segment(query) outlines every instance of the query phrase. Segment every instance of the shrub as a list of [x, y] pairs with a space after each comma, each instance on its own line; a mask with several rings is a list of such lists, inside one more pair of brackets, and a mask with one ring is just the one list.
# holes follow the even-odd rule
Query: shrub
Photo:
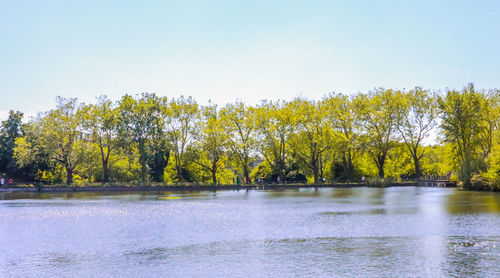
[[368, 178], [366, 182], [366, 185], [370, 187], [386, 187], [388, 182], [385, 178], [374, 177], [372, 178]]
[[471, 185], [471, 189], [482, 190], [491, 190], [493, 187], [491, 182], [480, 174], [473, 174], [470, 181]]

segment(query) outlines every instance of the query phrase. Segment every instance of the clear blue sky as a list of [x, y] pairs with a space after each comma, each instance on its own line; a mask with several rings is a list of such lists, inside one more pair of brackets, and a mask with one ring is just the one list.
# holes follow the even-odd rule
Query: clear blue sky
[[105, 94], [116, 100], [126, 93], [152, 92], [172, 97], [191, 95], [204, 105], [210, 99], [220, 105], [238, 99], [255, 104], [261, 99], [291, 99], [299, 95], [317, 99], [332, 91], [350, 94], [379, 87], [394, 88], [410, 88], [418, 85], [433, 89], [461, 88], [468, 82], [474, 82], [478, 88], [500, 88], [500, 1], [253, 1], [40, 1], [0, 0], [0, 116], [5, 119], [5, 111], [15, 109], [30, 114], [51, 109], [54, 105], [56, 96], [76, 97], [85, 102], [94, 102], [96, 95]]

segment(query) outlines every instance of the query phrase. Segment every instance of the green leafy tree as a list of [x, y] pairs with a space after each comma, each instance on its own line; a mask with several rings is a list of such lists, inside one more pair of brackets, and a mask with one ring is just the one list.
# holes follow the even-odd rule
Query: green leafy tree
[[410, 154], [407, 150], [407, 146], [406, 143], [398, 142], [393, 142], [394, 146], [390, 151], [387, 156], [385, 167], [385, 173], [386, 177], [390, 177], [394, 179], [394, 181], [399, 181], [403, 178], [404, 179], [408, 179], [413, 173], [413, 160]]
[[80, 183], [80, 184], [94, 182], [96, 176], [99, 172], [99, 170], [102, 170], [100, 158], [100, 146], [90, 140], [78, 140], [75, 143], [76, 160], [79, 162], [75, 168], [75, 172], [76, 172], [78, 176], [74, 176], [74, 181]]
[[118, 112], [111, 101], [105, 96], [100, 96], [98, 99], [97, 104], [91, 104], [83, 107], [82, 109], [83, 123], [84, 127], [91, 137], [92, 141], [96, 143], [98, 147], [101, 160], [102, 170], [103, 175], [102, 182], [109, 182], [111, 168], [114, 161], [110, 159], [112, 153], [118, 146], [118, 138], [117, 134], [118, 124]]
[[246, 105], [242, 101], [234, 103], [228, 104], [222, 109], [221, 114], [226, 135], [233, 158], [242, 170], [243, 177], [248, 181], [250, 176], [251, 169], [249, 164], [252, 160], [252, 152], [255, 147], [255, 126], [254, 122], [255, 114], [255, 109]]
[[148, 141], [146, 145], [147, 149], [148, 157], [148, 162], [147, 162], [151, 176], [152, 180], [155, 182], [164, 182], [164, 171], [168, 164], [171, 154], [171, 145], [166, 135], [164, 135], [164, 132], [155, 133], [153, 139]]
[[227, 162], [227, 144], [228, 144], [221, 118], [220, 113], [215, 105], [211, 105], [202, 108], [202, 113], [201, 129], [199, 133], [197, 133], [197, 147], [198, 153], [194, 162], [210, 172], [211, 178], [214, 185], [218, 183], [218, 175], [226, 160]]
[[257, 137], [256, 144], [258, 150], [272, 169], [272, 176], [277, 177], [281, 180], [284, 180], [286, 172], [287, 158], [288, 153], [287, 146], [287, 141], [292, 131], [291, 116], [291, 110], [286, 108], [286, 102], [281, 102], [263, 101], [260, 106], [256, 108], [255, 115], [256, 137]]
[[500, 90], [492, 90], [482, 94], [482, 107], [481, 105], [482, 113], [482, 120], [480, 136], [480, 145], [483, 158], [487, 159], [495, 143], [495, 133], [498, 129], [498, 125], [500, 118]]
[[395, 137], [396, 113], [401, 97], [399, 93], [392, 90], [380, 89], [366, 94], [359, 94], [354, 100], [356, 107], [356, 112], [360, 123], [366, 136], [363, 137], [366, 139], [366, 151], [370, 154], [378, 169], [378, 174], [380, 178], [385, 178], [384, 165], [389, 151], [394, 145]]
[[177, 174], [177, 179], [181, 182], [185, 180], [183, 173], [183, 167], [185, 163], [185, 158], [186, 151], [191, 145], [198, 131], [199, 111], [199, 107], [195, 100], [191, 97], [187, 98], [181, 97], [180, 98], [171, 100], [165, 111], [167, 115], [165, 125], [167, 134], [173, 147], [174, 153], [175, 166]]
[[163, 109], [161, 107], [161, 103], [165, 102], [164, 98], [160, 98], [153, 94], [143, 93], [138, 99], [128, 95], [123, 96], [119, 103], [118, 110], [118, 133], [122, 141], [127, 145], [134, 144], [137, 146], [139, 157], [139, 162], [141, 166], [140, 178], [143, 184], [148, 181], [148, 161], [150, 153], [147, 150], [147, 144], [155, 138], [162, 138], [163, 134], [162, 130], [164, 119]]
[[16, 141], [15, 155], [17, 161], [20, 166], [24, 166], [31, 163], [43, 153], [48, 155], [48, 158], [63, 167], [66, 173], [66, 184], [72, 184], [74, 171], [79, 163], [75, 145], [78, 140], [82, 140], [82, 134], [80, 130], [79, 105], [76, 98], [66, 99], [58, 96], [57, 101], [57, 107], [43, 115], [41, 115], [35, 120], [31, 126], [31, 133], [30, 140], [22, 139]]
[[327, 161], [324, 159], [329, 156], [325, 156], [326, 152], [331, 148], [334, 139], [330, 123], [325, 116], [327, 112], [326, 106], [320, 102], [311, 101], [298, 98], [288, 104], [292, 112], [292, 124], [295, 131], [291, 136], [288, 143], [295, 158], [303, 164], [312, 175], [314, 183], [319, 183]]
[[422, 171], [421, 160], [424, 155], [424, 148], [422, 148], [422, 142], [429, 134], [435, 126], [439, 112], [439, 108], [437, 102], [437, 98], [431, 95], [428, 91], [418, 87], [408, 92], [400, 94], [401, 98], [397, 110], [397, 122], [396, 126], [413, 160], [415, 171], [415, 177], [420, 178], [422, 175]]
[[461, 91], [451, 90], [447, 92], [446, 96], [440, 99], [439, 104], [442, 111], [441, 124], [441, 128], [443, 131], [445, 141], [451, 143], [453, 146], [460, 165], [459, 178], [467, 189], [471, 187], [470, 181], [473, 174], [479, 172], [482, 158], [477, 154], [484, 139], [481, 135], [484, 127], [484, 97], [481, 93], [476, 91], [473, 84], [469, 84]]
[[0, 173], [5, 173], [10, 176], [17, 175], [19, 171], [18, 166], [15, 161], [13, 157], [15, 145], [15, 140], [23, 135], [22, 130], [22, 123], [23, 113], [16, 111], [11, 110], [7, 120], [1, 122], [0, 127]]
[[358, 120], [353, 102], [349, 97], [341, 94], [331, 94], [323, 100], [323, 102], [328, 112], [327, 116], [330, 121], [333, 128], [337, 130], [338, 140], [336, 147], [341, 153], [342, 172], [341, 179], [351, 180], [355, 177], [354, 161], [359, 153], [361, 146], [361, 141], [359, 137]]
[[46, 148], [44, 148], [42, 137], [42, 129], [38, 126], [39, 118], [38, 118], [23, 125], [23, 137], [16, 137], [13, 157], [17, 165], [22, 169], [25, 176], [23, 177], [28, 181], [44, 181], [43, 177], [44, 173], [50, 173], [54, 168], [54, 162], [50, 158], [51, 156]]

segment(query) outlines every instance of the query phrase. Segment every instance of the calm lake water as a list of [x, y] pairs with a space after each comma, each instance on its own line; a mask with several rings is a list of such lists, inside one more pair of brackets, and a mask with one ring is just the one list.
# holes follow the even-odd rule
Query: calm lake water
[[500, 277], [500, 193], [466, 192], [443, 188], [400, 187], [390, 188], [307, 189], [276, 191], [246, 191], [134, 193], [120, 194], [84, 193], [66, 194], [0, 193], [0, 277], [265, 277], [333, 277], [337, 276], [362, 277]]

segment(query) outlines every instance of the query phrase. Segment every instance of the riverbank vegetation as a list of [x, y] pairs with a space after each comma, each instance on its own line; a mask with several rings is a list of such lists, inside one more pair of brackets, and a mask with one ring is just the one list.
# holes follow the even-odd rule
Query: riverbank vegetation
[[[449, 90], [443, 93], [417, 87], [411, 90], [378, 89], [350, 96], [332, 93], [319, 100], [311, 100], [300, 97], [289, 101], [263, 101], [254, 107], [239, 101], [220, 107], [211, 103], [203, 107], [190, 97], [170, 98], [154, 94], [126, 95], [114, 102], [105, 96], [98, 97], [95, 104], [80, 103], [77, 99], [57, 98], [56, 108], [23, 121], [23, 113], [12, 111], [0, 127], [0, 172], [19, 181], [53, 184], [129, 183], [144, 184], [156, 183], [173, 184], [186, 182], [204, 184], [231, 184], [260, 181], [271, 182], [307, 182], [311, 183], [370, 180], [381, 182], [421, 178], [425, 175], [449, 175], [467, 189], [496, 190], [500, 188], [500, 150], [498, 124], [500, 112], [500, 94], [498, 90], [478, 90], [470, 84], [461, 90]], [[434, 144], [429, 144], [428, 136], [436, 137]]]

